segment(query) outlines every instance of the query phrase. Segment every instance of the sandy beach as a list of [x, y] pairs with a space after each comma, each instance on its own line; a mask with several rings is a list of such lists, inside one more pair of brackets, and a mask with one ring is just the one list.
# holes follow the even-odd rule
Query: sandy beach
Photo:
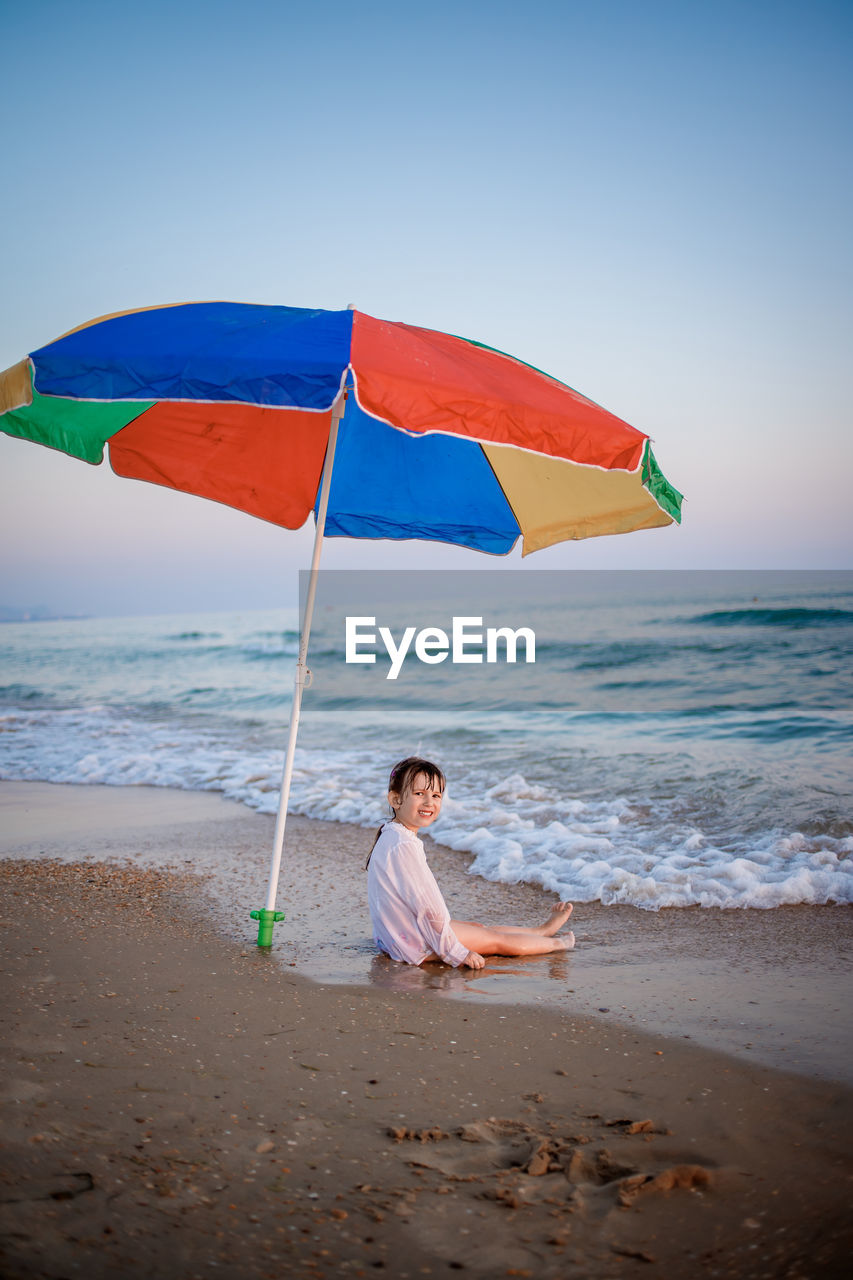
[[[280, 896], [287, 913], [270, 956], [257, 952], [247, 914], [263, 894], [272, 821], [208, 794], [4, 783], [0, 786], [4, 974], [2, 1224], [5, 1275], [25, 1277], [371, 1275], [657, 1276], [817, 1277], [846, 1275], [849, 1256], [851, 1061], [846, 993], [849, 911], [841, 908], [646, 912], [581, 904], [574, 918], [577, 952], [567, 957], [493, 963], [478, 977], [438, 966], [410, 970], [376, 957], [369, 938], [361, 868], [370, 833], [342, 825], [294, 820]], [[467, 878], [464, 859], [436, 846], [430, 855], [449, 902], [480, 918], [537, 919], [548, 901], [536, 890]]]

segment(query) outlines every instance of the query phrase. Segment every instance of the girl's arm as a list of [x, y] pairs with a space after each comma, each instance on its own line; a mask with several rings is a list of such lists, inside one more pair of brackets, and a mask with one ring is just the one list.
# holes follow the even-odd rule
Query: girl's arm
[[419, 929], [427, 946], [449, 964], [458, 967], [467, 964], [469, 951], [459, 940], [450, 925], [450, 915], [434, 876], [422, 854], [416, 849], [406, 849], [403, 854], [404, 862], [403, 890], [409, 906], [415, 915]]
[[[473, 955], [459, 940], [451, 927], [449, 919], [445, 922], [444, 916], [428, 909], [417, 914], [418, 926], [427, 945], [444, 960], [455, 967], [467, 965], [469, 960]], [[474, 963], [470, 967], [483, 967]]]

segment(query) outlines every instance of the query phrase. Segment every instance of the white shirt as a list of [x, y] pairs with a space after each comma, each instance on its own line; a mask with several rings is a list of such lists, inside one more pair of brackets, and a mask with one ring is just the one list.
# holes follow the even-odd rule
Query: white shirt
[[393, 959], [418, 965], [432, 953], [454, 966], [462, 965], [469, 950], [461, 944], [450, 926], [450, 914], [426, 859], [423, 843], [414, 833], [395, 821], [386, 823], [372, 852], [368, 868], [368, 901], [376, 945]]

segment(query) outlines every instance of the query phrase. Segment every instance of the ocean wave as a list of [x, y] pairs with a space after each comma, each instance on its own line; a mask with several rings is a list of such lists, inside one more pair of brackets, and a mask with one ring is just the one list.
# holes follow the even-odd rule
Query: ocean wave
[[249, 661], [273, 661], [285, 658], [291, 660], [298, 655], [298, 640], [286, 641], [288, 640], [276, 640], [248, 642], [240, 645], [237, 651], [242, 658]]
[[[653, 803], [643, 795], [614, 794], [591, 800], [512, 771], [488, 787], [476, 771], [460, 772], [433, 833], [436, 840], [470, 858], [469, 873], [491, 880], [536, 884], [566, 899], [630, 904], [650, 911], [671, 906], [766, 908], [795, 903], [853, 903], [853, 836], [767, 830], [736, 838], [703, 827], [684, 799]], [[10, 708], [0, 715], [1, 778], [82, 784], [139, 785], [217, 791], [262, 813], [276, 812], [283, 751], [236, 742], [233, 734], [193, 724], [141, 719], [108, 706], [61, 710]], [[291, 811], [310, 817], [374, 828], [384, 817], [385, 763], [374, 745], [298, 749], [291, 796]]]
[[52, 695], [37, 687], [21, 683], [14, 683], [9, 685], [0, 686], [0, 701], [8, 701], [16, 704], [29, 702], [50, 705], [55, 701]]
[[753, 626], [758, 627], [782, 627], [793, 630], [804, 628], [853, 624], [853, 611], [839, 608], [779, 607], [763, 607], [728, 610], [716, 610], [692, 616], [683, 620], [688, 624], [692, 624], [719, 627]]
[[[193, 657], [202, 659], [217, 656], [232, 656], [238, 659], [255, 660], [259, 659], [292, 658], [298, 654], [299, 632], [291, 630], [260, 630], [239, 638], [229, 639], [222, 631], [188, 630], [163, 635], [162, 640], [171, 644], [185, 645], [192, 651]], [[142, 660], [148, 661], [166, 658], [170, 652], [167, 648], [158, 652], [156, 646], [147, 645], [139, 655]]]
[[164, 635], [164, 639], [177, 642], [188, 641], [196, 641], [205, 639], [222, 639], [222, 632], [209, 632], [197, 630], [188, 630], [177, 633]]

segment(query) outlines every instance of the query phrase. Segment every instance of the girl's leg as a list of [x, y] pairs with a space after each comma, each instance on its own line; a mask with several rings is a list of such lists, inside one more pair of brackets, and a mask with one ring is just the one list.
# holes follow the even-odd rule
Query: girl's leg
[[537, 955], [566, 950], [574, 946], [574, 936], [570, 933], [561, 938], [538, 932], [486, 927], [472, 922], [451, 920], [451, 926], [459, 941], [471, 951], [484, 955], [497, 955], [512, 956]]
[[558, 902], [552, 911], [548, 919], [540, 926], [528, 928], [526, 927], [506, 925], [502, 924], [495, 927], [504, 932], [516, 932], [537, 934], [547, 936], [553, 936], [566, 924], [573, 910], [573, 904], [569, 902]]

